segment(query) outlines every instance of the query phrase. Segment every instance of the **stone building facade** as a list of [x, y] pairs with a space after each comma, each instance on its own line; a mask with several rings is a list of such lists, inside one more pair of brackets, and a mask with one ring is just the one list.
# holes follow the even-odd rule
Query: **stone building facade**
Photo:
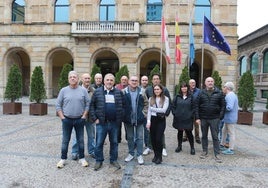
[[261, 100], [268, 97], [268, 25], [266, 25], [262, 27], [242, 38], [238, 40], [238, 58], [240, 67], [239, 72], [240, 77], [245, 71], [250, 70], [253, 75], [254, 79], [255, 92], [256, 98], [257, 100]]
[[[31, 75], [35, 67], [40, 65], [43, 69], [48, 99], [57, 96], [58, 90], [58, 78], [63, 65], [67, 63], [72, 64], [74, 69], [79, 73], [91, 72], [91, 69], [95, 63], [100, 66], [103, 74], [109, 72], [116, 73], [122, 65], [127, 65], [131, 75], [148, 75], [155, 65], [161, 63], [162, 67], [163, 81], [172, 94], [174, 90], [174, 85], [178, 83], [180, 73], [183, 68], [189, 65], [189, 24], [192, 20], [195, 45], [195, 60], [190, 68], [192, 77], [196, 79], [199, 87], [206, 76], [210, 76], [213, 70], [218, 70], [224, 82], [232, 80], [236, 83], [238, 76], [239, 68], [237, 58], [237, 1], [197, 0], [119, 0], [45, 0], [41, 1], [31, 0], [6, 0], [0, 2], [0, 44], [0, 98], [4, 95], [9, 68], [14, 63], [18, 64], [22, 71], [23, 79], [23, 95], [29, 95], [29, 88]], [[203, 25], [200, 21], [200, 12], [204, 10], [208, 17], [224, 35], [230, 45], [232, 55], [230, 56], [215, 48], [202, 42]], [[161, 16], [163, 12], [169, 36], [171, 63], [167, 63], [165, 48], [161, 41]], [[182, 58], [181, 64], [175, 64], [175, 18], [177, 14], [179, 18], [179, 23]], [[201, 67], [202, 53], [204, 62]]]

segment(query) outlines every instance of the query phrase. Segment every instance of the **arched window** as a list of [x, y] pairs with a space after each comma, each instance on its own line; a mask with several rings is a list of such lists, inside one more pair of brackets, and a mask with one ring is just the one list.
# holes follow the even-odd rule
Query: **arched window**
[[211, 5], [210, 0], [196, 0], [195, 3], [195, 22], [198, 23], [203, 23], [204, 18], [204, 14], [209, 20], [211, 16]]
[[259, 64], [258, 60], [259, 58], [257, 53], [255, 53], [251, 56], [250, 67], [251, 73], [254, 75], [258, 73], [258, 64]]
[[263, 59], [263, 73], [268, 73], [268, 49], [264, 52]]
[[148, 0], [147, 5], [147, 21], [161, 21], [162, 13], [162, 1], [160, 0]]
[[240, 63], [240, 76], [242, 76], [244, 72], [245, 73], [247, 70], [247, 56], [246, 58], [245, 56], [241, 58]]
[[25, 1], [23, 0], [15, 0], [14, 2], [13, 0], [12, 7], [12, 22], [22, 22], [23, 24], [25, 17]]
[[113, 0], [102, 0], [100, 4], [100, 16], [99, 14], [100, 21], [115, 21], [115, 1]]
[[54, 21], [57, 22], [69, 22], [69, 9], [70, 5], [69, 4], [69, 0], [57, 0], [55, 3], [55, 4]]

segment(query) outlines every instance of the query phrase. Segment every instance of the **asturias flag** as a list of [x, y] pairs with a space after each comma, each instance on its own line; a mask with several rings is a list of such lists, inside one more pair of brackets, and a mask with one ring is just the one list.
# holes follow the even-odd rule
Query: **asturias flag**
[[194, 40], [194, 36], [193, 32], [192, 23], [190, 19], [189, 33], [190, 32], [189, 38], [190, 48], [190, 65], [192, 65], [194, 61], [195, 57], [195, 53]]
[[161, 31], [162, 37], [162, 42], [166, 43], [165, 44], [166, 54], [166, 58], [169, 64], [171, 62], [170, 57], [170, 50], [169, 46], [168, 35], [166, 26], [165, 21], [163, 16], [162, 18], [161, 29], [163, 30]]
[[177, 64], [181, 64], [181, 55], [180, 40], [180, 33], [178, 23], [178, 18], [176, 15], [175, 28], [175, 46], [176, 44], [175, 49], [175, 56], [176, 62]]
[[228, 43], [225, 39], [223, 35], [220, 32], [215, 26], [215, 25], [208, 20], [206, 16], [204, 16], [204, 43], [210, 44], [210, 45], [215, 47], [224, 52], [230, 55], [231, 55], [231, 52], [230, 47]]

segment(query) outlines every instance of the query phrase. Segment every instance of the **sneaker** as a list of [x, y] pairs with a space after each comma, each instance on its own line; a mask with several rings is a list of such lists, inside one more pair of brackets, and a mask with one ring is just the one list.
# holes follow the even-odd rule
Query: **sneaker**
[[223, 151], [227, 149], [224, 145], [220, 145], [220, 150]]
[[129, 155], [125, 158], [125, 162], [129, 162], [135, 157], [130, 154], [127, 154]]
[[96, 154], [93, 153], [89, 154], [89, 156], [95, 159], [95, 155]]
[[208, 157], [208, 153], [207, 152], [203, 152], [200, 156], [200, 159], [204, 159]]
[[166, 157], [167, 156], [167, 152], [165, 148], [163, 148], [162, 153], [162, 155]]
[[215, 157], [215, 161], [218, 163], [222, 163], [222, 161], [217, 154]]
[[94, 170], [96, 171], [100, 169], [102, 166], [102, 162], [96, 162], [94, 166]]
[[79, 159], [79, 163], [81, 163], [83, 167], [88, 167], [89, 165], [87, 161], [86, 162], [85, 158], [81, 158], [83, 159]]
[[72, 160], [77, 160], [79, 158], [78, 154], [72, 154]]
[[59, 168], [63, 168], [66, 162], [66, 160], [65, 159], [61, 159], [57, 164], [58, 169]]
[[224, 146], [225, 148], [229, 148], [229, 143], [225, 143]]
[[143, 155], [148, 155], [151, 151], [151, 149], [150, 148], [146, 148], [143, 153]]
[[230, 149], [225, 149], [227, 150], [222, 151], [222, 154], [229, 155], [233, 155], [234, 153], [234, 151]]
[[118, 169], [122, 169], [121, 168], [120, 164], [116, 161], [109, 163], [116, 168]]
[[142, 156], [143, 155], [141, 155], [137, 157], [138, 162], [140, 165], [144, 164], [144, 160]]

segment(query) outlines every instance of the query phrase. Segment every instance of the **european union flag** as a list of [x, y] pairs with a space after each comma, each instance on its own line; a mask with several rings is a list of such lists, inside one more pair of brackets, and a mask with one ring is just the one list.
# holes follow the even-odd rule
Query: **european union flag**
[[228, 43], [225, 39], [223, 35], [220, 32], [215, 26], [215, 25], [208, 20], [206, 16], [204, 16], [204, 43], [210, 44], [210, 45], [215, 47], [224, 52], [230, 55], [231, 55], [231, 52], [230, 47]]

